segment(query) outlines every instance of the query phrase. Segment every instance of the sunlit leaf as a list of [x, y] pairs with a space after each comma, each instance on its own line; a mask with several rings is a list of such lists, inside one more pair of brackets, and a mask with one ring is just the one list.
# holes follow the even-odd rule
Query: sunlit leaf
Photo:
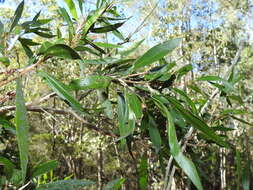
[[104, 12], [106, 9], [106, 7], [102, 7], [98, 9], [90, 15], [88, 17], [84, 26], [83, 30], [82, 34], [83, 33], [85, 36], [91, 27]]
[[106, 76], [96, 75], [92, 75], [85, 77], [85, 78], [73, 80], [70, 84], [70, 87], [75, 90], [81, 90], [92, 89], [96, 89], [107, 88], [109, 85], [111, 81], [111, 78]]
[[7, 67], [10, 65], [10, 61], [8, 57], [0, 57], [0, 63]]
[[18, 23], [22, 14], [24, 7], [24, 0], [18, 5], [18, 6], [16, 10], [15, 11], [13, 20], [9, 31], [10, 33], [13, 29]]
[[151, 64], [157, 61], [165, 56], [177, 47], [181, 41], [181, 39], [180, 38], [176, 38], [157, 45], [148, 50], [147, 52], [135, 61], [133, 65], [129, 70], [129, 72], [132, 72], [140, 68]]
[[67, 5], [73, 17], [77, 20], [78, 18], [77, 12], [75, 6], [75, 2], [74, 4], [73, 0], [64, 0], [64, 1]]
[[121, 179], [117, 179], [110, 181], [105, 187], [104, 186], [102, 190], [119, 190], [124, 182], [125, 182], [125, 179], [123, 178]]

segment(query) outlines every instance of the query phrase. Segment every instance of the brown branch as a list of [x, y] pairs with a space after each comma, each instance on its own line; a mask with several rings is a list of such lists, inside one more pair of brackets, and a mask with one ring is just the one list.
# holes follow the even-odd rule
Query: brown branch
[[[11, 73], [10, 75], [8, 71], [7, 73], [7, 77], [0, 81], [0, 87], [4, 86], [9, 83], [15, 80], [20, 76], [22, 76], [33, 70], [35, 70], [38, 66], [39, 65], [46, 61], [46, 60], [51, 57], [44, 57], [40, 59], [36, 62], [36, 63], [27, 67], [23, 69], [20, 69], [16, 71]], [[8, 77], [13, 74], [15, 75], [10, 78]]]

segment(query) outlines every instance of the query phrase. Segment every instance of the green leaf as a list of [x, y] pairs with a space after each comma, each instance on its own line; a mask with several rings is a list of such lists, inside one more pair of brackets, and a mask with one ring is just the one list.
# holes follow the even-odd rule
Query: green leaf
[[192, 64], [188, 64], [182, 67], [177, 71], [176, 72], [177, 76], [177, 80], [180, 80], [183, 75], [184, 75], [193, 69]]
[[119, 52], [119, 53], [122, 57], [127, 56], [134, 52], [142, 43], [144, 40], [145, 39], [141, 40], [135, 43], [133, 46], [126, 50], [122, 51]]
[[1, 62], [4, 66], [8, 67], [10, 65], [10, 61], [8, 57], [0, 57], [0, 64]]
[[83, 0], [78, 0], [79, 8], [81, 12], [82, 15], [83, 13]]
[[72, 179], [70, 180], [59, 180], [55, 182], [53, 182], [46, 184], [38, 185], [40, 186], [35, 189], [37, 190], [80, 190], [82, 188], [95, 184], [95, 182], [87, 180], [78, 180]]
[[198, 190], [203, 190], [203, 189], [197, 170], [193, 162], [183, 155], [182, 151], [181, 150], [177, 139], [176, 132], [174, 124], [174, 121], [170, 113], [166, 107], [162, 102], [158, 96], [152, 98], [156, 101], [155, 102], [161, 110], [166, 116], [167, 120], [167, 125], [168, 137], [171, 154], [178, 164], [183, 170], [191, 180]]
[[177, 47], [181, 41], [181, 39], [180, 38], [176, 38], [157, 45], [148, 50], [147, 52], [135, 61], [133, 65], [130, 69], [129, 72], [132, 72], [140, 68], [151, 64], [157, 61], [165, 56]]
[[15, 135], [16, 135], [16, 133], [15, 126], [9, 121], [4, 117], [0, 115], [0, 125], [4, 126], [2, 127], [4, 128], [10, 132], [11, 133]]
[[18, 5], [18, 6], [16, 10], [15, 11], [13, 20], [9, 31], [10, 33], [13, 29], [18, 23], [22, 14], [24, 7], [24, 0]]
[[59, 7], [59, 12], [67, 23], [70, 27], [73, 27], [73, 23], [70, 17], [65, 8]]
[[[120, 137], [126, 138], [125, 137], [130, 134], [129, 133], [127, 129], [126, 123], [128, 119], [128, 106], [127, 106], [125, 98], [122, 93], [118, 93], [118, 106], [117, 111], [119, 126]], [[121, 146], [124, 147], [126, 143], [126, 139], [121, 139]]]
[[29, 128], [27, 118], [27, 114], [24, 97], [23, 94], [21, 80], [19, 77], [16, 82], [16, 114], [15, 118], [16, 124], [16, 128], [18, 147], [19, 149], [20, 163], [22, 175], [22, 180], [24, 183], [26, 176], [28, 160], [28, 138]]
[[243, 168], [242, 181], [243, 190], [250, 190], [250, 179], [251, 173], [250, 175], [251, 171], [250, 163], [251, 162], [247, 161], [245, 167]]
[[122, 46], [120, 45], [107, 43], [99, 42], [94, 42], [94, 44], [100, 47], [107, 48], [122, 48]]
[[189, 108], [190, 106], [194, 114], [197, 114], [198, 112], [196, 107], [194, 103], [188, 96], [185, 92], [179, 89], [175, 88], [173, 88], [173, 92], [174, 91], [183, 97], [188, 104]]
[[107, 8], [108, 7], [102, 7], [98, 9], [90, 15], [88, 17], [88, 19], [87, 19], [83, 29], [83, 35], [86, 35], [91, 27], [104, 12]]
[[157, 154], [160, 151], [162, 143], [162, 140], [158, 129], [154, 119], [151, 115], [148, 115], [148, 124], [149, 134], [151, 141], [155, 148]]
[[80, 90], [95, 89], [99, 89], [106, 88], [110, 85], [111, 79], [110, 77], [99, 75], [92, 75], [85, 77], [85, 78], [73, 80], [70, 84], [70, 87], [75, 90]]
[[37, 177], [43, 174], [50, 172], [52, 170], [53, 170], [57, 167], [57, 163], [58, 164], [56, 160], [52, 160], [52, 161], [45, 162], [38, 165], [34, 168], [33, 168], [31, 177], [33, 177], [31, 178]]
[[120, 189], [122, 185], [125, 181], [125, 179], [123, 178], [121, 179], [117, 179], [110, 181], [105, 187], [104, 186], [102, 190], [116, 190]]
[[17, 39], [23, 44], [29, 46], [35, 46], [40, 45], [40, 43], [34, 42], [32, 39], [22, 38]]
[[125, 22], [121, 22], [123, 23], [118, 23], [110, 25], [104, 26], [105, 27], [94, 28], [90, 30], [91, 32], [96, 33], [104, 33], [108, 32], [113, 31], [122, 26]]
[[138, 168], [138, 174], [139, 180], [138, 178], [140, 189], [141, 190], [147, 190], [148, 188], [148, 165], [147, 158], [146, 156], [142, 156], [142, 159], [141, 157], [140, 162]]
[[64, 100], [65, 100], [70, 104], [73, 109], [82, 113], [84, 112], [84, 109], [80, 103], [69, 93], [70, 89], [67, 88], [64, 84], [57, 80], [56, 79], [45, 72], [41, 71], [39, 71], [38, 74], [45, 79], [46, 83], [48, 84], [50, 88], [52, 88], [54, 92], [56, 92], [57, 95]]
[[200, 77], [196, 80], [205, 81], [215, 81], [222, 82], [225, 87], [229, 90], [234, 90], [234, 89], [233, 85], [224, 79], [218, 76], [203, 76], [201, 77]]
[[56, 44], [50, 47], [44, 52], [46, 56], [54, 56], [63, 58], [68, 59], [82, 59], [78, 53], [74, 50], [68, 46], [63, 44]]
[[8, 159], [4, 157], [0, 156], [0, 165], [4, 165], [4, 171], [8, 180], [9, 179], [12, 177], [14, 168], [15, 168], [15, 165]]
[[0, 38], [3, 33], [4, 31], [4, 26], [2, 22], [0, 20]]
[[185, 119], [188, 122], [194, 126], [192, 127], [194, 127], [202, 132], [206, 135], [212, 140], [218, 144], [227, 148], [229, 148], [230, 147], [228, 143], [224, 141], [223, 140], [221, 137], [215, 134], [214, 130], [213, 130], [202, 120], [197, 116], [193, 114], [189, 111], [184, 108], [184, 107], [180, 105], [178, 101], [171, 97], [168, 97], [169, 102], [173, 105], [175, 106], [175, 107], [181, 114]]
[[127, 101], [129, 105], [129, 109], [131, 109], [134, 113], [137, 119], [141, 119], [142, 115], [142, 111], [141, 102], [137, 95], [133, 93], [130, 94], [129, 92], [127, 95]]
[[75, 6], [74, 2], [72, 1], [74, 0], [65, 0], [63, 1], [67, 4], [70, 11], [73, 17], [77, 20], [78, 18], [77, 12]]

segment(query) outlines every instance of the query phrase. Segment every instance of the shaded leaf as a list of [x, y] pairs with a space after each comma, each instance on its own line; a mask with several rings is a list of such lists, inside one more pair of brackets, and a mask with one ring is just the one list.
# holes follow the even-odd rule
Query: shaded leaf
[[136, 119], [141, 119], [142, 115], [142, 111], [141, 102], [137, 95], [133, 93], [130, 94], [129, 92], [127, 95], [127, 101], [129, 105], [129, 109], [131, 109], [134, 113], [136, 117]]
[[16, 127], [17, 139], [19, 151], [20, 161], [21, 170], [22, 174], [22, 180], [24, 183], [26, 176], [28, 160], [28, 136], [29, 128], [27, 118], [27, 114], [24, 97], [22, 89], [21, 79], [19, 77], [16, 82], [16, 116], [15, 114]]
[[4, 26], [2, 22], [0, 20], [0, 36], [3, 34], [4, 30]]
[[15, 167], [15, 165], [8, 159], [4, 157], [0, 156], [0, 165], [4, 165], [4, 171], [7, 178], [8, 179], [10, 179], [11, 178], [13, 174], [13, 170]]
[[220, 136], [216, 135], [215, 133], [205, 122], [195, 115], [194, 115], [189, 111], [182, 107], [178, 102], [178, 101], [171, 97], [168, 97], [169, 102], [171, 102], [175, 107], [182, 115], [185, 119], [187, 121], [193, 125], [193, 127], [194, 127], [202, 132], [215, 142], [220, 145], [228, 148], [230, 147], [228, 143], [224, 141], [223, 140]]
[[34, 42], [32, 39], [22, 38], [17, 39], [23, 44], [27, 46], [35, 46], [40, 45], [40, 43]]
[[89, 186], [95, 184], [95, 182], [87, 180], [81, 180], [72, 179], [68, 180], [59, 180], [55, 182], [53, 182], [46, 184], [38, 185], [40, 186], [35, 189], [37, 190], [80, 190], [81, 188]]
[[13, 20], [9, 31], [10, 33], [13, 29], [18, 23], [22, 14], [24, 7], [24, 0], [18, 5], [18, 6], [16, 10], [15, 11]]
[[57, 163], [58, 164], [56, 160], [52, 160], [52, 161], [45, 162], [38, 165], [34, 168], [33, 168], [31, 177], [33, 177], [31, 178], [37, 177], [43, 174], [50, 172], [52, 170], [53, 170], [57, 167]]
[[63, 44], [56, 44], [50, 47], [44, 52], [46, 54], [44, 55], [50, 56], [54, 56], [63, 58], [68, 59], [82, 59], [77, 52], [68, 46]]
[[156, 152], [157, 153], [158, 153], [160, 149], [162, 144], [162, 140], [158, 129], [154, 119], [151, 115], [148, 115], [148, 124], [147, 124], [148, 126], [149, 134], [151, 141], [155, 148]]
[[39, 71], [38, 74], [45, 79], [46, 83], [48, 84], [50, 88], [52, 88], [55, 93], [56, 91], [56, 94], [64, 100], [65, 100], [70, 104], [73, 109], [82, 113], [84, 112], [84, 110], [81, 104], [69, 93], [71, 91], [64, 84], [57, 80], [56, 79], [45, 72], [41, 71]]
[[106, 76], [96, 75], [92, 75], [85, 77], [85, 78], [73, 80], [70, 84], [70, 87], [75, 90], [81, 90], [92, 89], [96, 89], [107, 88], [109, 85], [111, 81], [111, 78]]
[[104, 33], [108, 32], [113, 31], [122, 26], [125, 22], [121, 22], [123, 23], [117, 23], [112, 25], [108, 25], [103, 27], [95, 28], [91, 29], [90, 31], [94, 33]]
[[129, 70], [129, 72], [132, 72], [140, 68], [151, 64], [157, 61], [165, 56], [177, 47], [181, 41], [181, 39], [180, 38], [176, 38], [157, 45], [148, 50], [147, 52], [135, 61], [133, 65]]
[[167, 121], [167, 127], [170, 149], [172, 155], [178, 164], [183, 170], [191, 180], [196, 187], [200, 190], [204, 190], [203, 189], [197, 170], [193, 162], [183, 155], [177, 139], [176, 132], [174, 124], [174, 121], [170, 113], [166, 107], [162, 102], [159, 97], [155, 96], [157, 97], [153, 97], [155, 101], [155, 102], [163, 113], [164, 114], [166, 115]]

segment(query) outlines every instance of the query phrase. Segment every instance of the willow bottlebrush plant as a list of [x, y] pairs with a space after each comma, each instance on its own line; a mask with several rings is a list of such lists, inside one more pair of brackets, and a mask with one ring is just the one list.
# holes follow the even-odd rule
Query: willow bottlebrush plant
[[[123, 152], [127, 147], [131, 155], [133, 142], [139, 137], [147, 138], [152, 143], [151, 150], [155, 152], [160, 159], [156, 161], [164, 168], [162, 172], [166, 177], [165, 165], [171, 156], [176, 162], [172, 163], [182, 169], [198, 190], [204, 189], [201, 182], [201, 176], [198, 172], [198, 165], [191, 161], [191, 153], [181, 148], [189, 139], [189, 130], [196, 129], [197, 133], [202, 134], [201, 138], [222, 147], [232, 148], [231, 144], [227, 142], [226, 137], [219, 135], [205, 120], [201, 111], [211, 99], [207, 97], [203, 103], [198, 103], [188, 92], [193, 89], [200, 94], [205, 94], [193, 82], [188, 91], [177, 86], [184, 75], [192, 70], [192, 65], [187, 65], [175, 70], [177, 62], [168, 62], [166, 57], [182, 43], [182, 38], [170, 39], [153, 47], [138, 58], [129, 57], [141, 44], [143, 40], [136, 43], [132, 48], [122, 51], [124, 44], [130, 42], [131, 36], [126, 39], [118, 29], [122, 27], [127, 19], [120, 17], [112, 2], [102, 1], [97, 0], [96, 9], [90, 12], [86, 18], [77, 14], [83, 12], [83, 1], [78, 1], [80, 10], [78, 12], [73, 0], [66, 1], [69, 11], [61, 6], [57, 12], [65, 24], [64, 29], [58, 27], [55, 35], [54, 28], [46, 27], [51, 23], [55, 24], [54, 19], [40, 19], [40, 11], [32, 20], [23, 22], [22, 15], [24, 7], [24, 0], [20, 3], [16, 10], [11, 23], [1, 23], [1, 42], [0, 47], [1, 53], [0, 62], [4, 65], [0, 82], [1, 88], [16, 81], [16, 110], [14, 115], [7, 109], [1, 109], [0, 122], [2, 129], [10, 135], [15, 135], [18, 146], [19, 156], [18, 161], [13, 161], [11, 155], [0, 154], [0, 164], [4, 166], [4, 170], [1, 174], [1, 185], [5, 188], [17, 187], [43, 189], [78, 189], [90, 185], [94, 185], [94, 182], [85, 180], [69, 180], [57, 181], [46, 184], [38, 184], [36, 178], [41, 175], [55, 169], [58, 161], [50, 161], [33, 166], [29, 164], [29, 127], [26, 110], [33, 111], [25, 102], [23, 95], [22, 83], [26, 75], [34, 70], [37, 76], [43, 78], [44, 81], [60, 99], [66, 103], [67, 114], [71, 114], [84, 123], [88, 129], [97, 131], [98, 133], [112, 137]], [[80, 78], [74, 78], [68, 83], [54, 75], [56, 71], [50, 71], [50, 60], [65, 64], [79, 64]], [[216, 76], [205, 76], [198, 79], [195, 83], [199, 81], [208, 81], [217, 87], [223, 95], [229, 100], [229, 94], [233, 92], [238, 78], [234, 77], [232, 72], [229, 80]], [[13, 62], [12, 49], [21, 45], [28, 59], [28, 63], [22, 63], [20, 68], [14, 68]], [[148, 174], [147, 157], [143, 156], [141, 163], [139, 175], [140, 181], [140, 188], [147, 189], [148, 183]], [[100, 103], [95, 103], [86, 108], [80, 97], [87, 92], [96, 92]], [[103, 189], [119, 189], [126, 179], [121, 178], [110, 182]], [[111, 131], [97, 125], [102, 117], [108, 120], [113, 124]], [[116, 44], [103, 41], [103, 34], [116, 36], [120, 42]], [[94, 40], [93, 34], [98, 34], [98, 39]], [[40, 37], [40, 41], [34, 41], [35, 37]]]

